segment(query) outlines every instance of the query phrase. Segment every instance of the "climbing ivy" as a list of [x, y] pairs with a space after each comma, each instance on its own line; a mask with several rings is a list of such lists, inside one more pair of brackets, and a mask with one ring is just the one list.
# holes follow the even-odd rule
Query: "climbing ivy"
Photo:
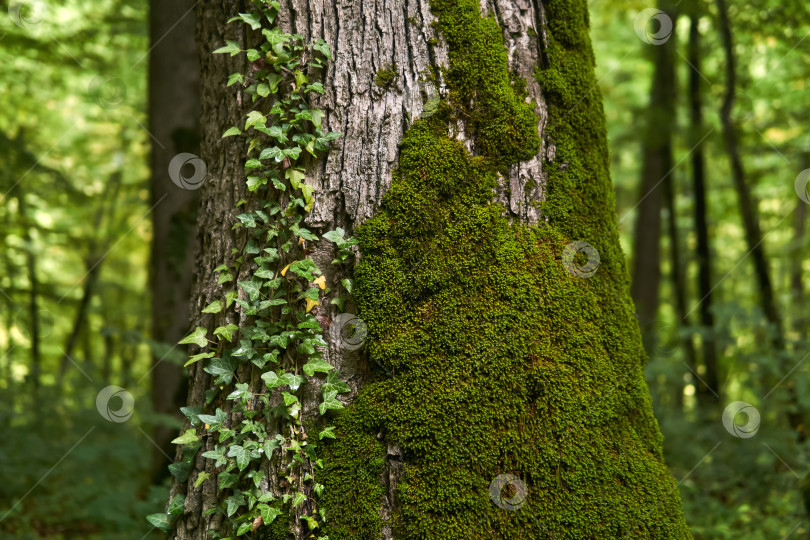
[[[240, 85], [255, 104], [242, 125], [229, 128], [222, 137], [242, 137], [246, 146], [244, 166], [248, 190], [256, 195], [238, 202], [234, 227], [245, 230], [241, 249], [233, 249], [233, 262], [215, 268], [222, 294], [201, 311], [223, 317], [228, 310], [236, 310], [242, 325], [223, 324], [212, 331], [200, 326], [178, 343], [196, 345], [203, 351], [190, 357], [185, 366], [204, 361], [204, 371], [213, 377], [213, 386], [206, 391], [205, 405], [181, 408], [192, 426], [173, 442], [182, 446], [183, 460], [169, 467], [177, 482], [190, 482], [193, 459], [208, 441], [202, 457], [213, 461], [212, 472], [198, 472], [190, 489], [197, 489], [205, 482], [215, 483], [220, 504], [205, 511], [223, 515], [230, 528], [227, 539], [272, 526], [277, 535], [294, 529], [305, 530], [311, 538], [327, 518], [316, 502], [324, 487], [317, 480], [324, 463], [318, 454], [317, 441], [335, 437], [334, 427], [321, 420], [317, 429], [302, 421], [301, 390], [319, 379], [321, 399], [318, 410], [321, 416], [343, 407], [337, 396], [350, 390], [321, 354], [326, 346], [319, 322], [311, 312], [329, 292], [322, 272], [308, 255], [307, 243], [319, 241], [319, 236], [303, 226], [303, 217], [314, 204], [314, 187], [304, 183], [303, 157], [307, 153], [315, 157], [342, 134], [322, 131], [323, 111], [311, 105], [311, 96], [325, 92], [322, 83], [314, 81], [332, 57], [327, 43], [319, 39], [307, 45], [301, 35], [283, 33], [276, 24], [281, 4], [274, 0], [251, 0], [255, 9], [230, 19], [262, 33], [259, 45], [245, 50], [231, 39], [214, 54], [245, 55], [250, 62], [246, 73], [232, 73], [226, 85]], [[337, 257], [331, 263], [343, 266], [351, 257], [355, 241], [339, 228], [322, 236], [336, 245]], [[184, 495], [175, 495], [166, 513], [148, 516], [149, 521], [167, 532], [183, 508]], [[237, 373], [240, 364], [250, 364], [249, 375], [241, 380]], [[343, 295], [331, 301], [342, 310], [347, 297]], [[350, 293], [353, 282], [344, 278], [341, 285]], [[307, 432], [308, 427], [317, 431], [317, 437]], [[208, 531], [217, 539], [221, 532]]]

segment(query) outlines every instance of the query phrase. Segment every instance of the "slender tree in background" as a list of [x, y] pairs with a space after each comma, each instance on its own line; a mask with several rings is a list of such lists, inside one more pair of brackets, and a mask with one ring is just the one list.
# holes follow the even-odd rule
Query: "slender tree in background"
[[[800, 352], [803, 341], [807, 339], [806, 316], [807, 310], [804, 303], [805, 297], [805, 289], [803, 283], [803, 262], [807, 251], [805, 246], [806, 240], [807, 203], [799, 197], [794, 218], [794, 233], [790, 264], [790, 286], [794, 315], [792, 327], [798, 338], [796, 350]], [[805, 151], [801, 155], [801, 166], [802, 170], [810, 169], [810, 152]]]
[[701, 3], [697, 1], [690, 3], [689, 21], [690, 20], [687, 57], [690, 67], [688, 78], [688, 97], [690, 116], [690, 130], [691, 162], [694, 198], [694, 227], [696, 239], [696, 257], [698, 268], [697, 281], [700, 321], [702, 328], [701, 340], [702, 362], [704, 369], [704, 377], [695, 376], [693, 382], [698, 400], [703, 407], [716, 402], [714, 393], [719, 394], [721, 390], [719, 386], [717, 349], [712, 298], [711, 271], [712, 266], [707, 215], [707, 198], [705, 156], [703, 144], [705, 127], [703, 119], [701, 59], [702, 55], [699, 25], [701, 13]]
[[[553, 0], [543, 5], [513, 0], [441, 0], [341, 5], [300, 0], [282, 1], [271, 19], [307, 44], [322, 37], [334, 54], [325, 71], [271, 70], [271, 87], [251, 87], [252, 75], [289, 58], [294, 40], [266, 27], [263, 36], [276, 45], [267, 54], [248, 51], [249, 64], [238, 51], [262, 42], [257, 30], [268, 23], [235, 0], [208, 1], [197, 6], [202, 98], [202, 154], [209, 173], [201, 192], [192, 296], [195, 355], [190, 372], [189, 415], [206, 414], [180, 439], [169, 511], [173, 539], [204, 539], [208, 530], [253, 529], [269, 538], [414, 538], [587, 537], [688, 538], [676, 485], [663, 462], [660, 436], [643, 375], [644, 354], [629, 295], [628, 275], [618, 239], [601, 97], [595, 83], [585, 1]], [[308, 104], [326, 111], [314, 124], [342, 134], [324, 157], [289, 150], [278, 115], [285, 95], [315, 81], [325, 93]], [[284, 297], [283, 307], [273, 307], [247, 254], [286, 252], [299, 266], [309, 254], [322, 273], [323, 297]], [[263, 339], [258, 328], [271, 329], [286, 308], [310, 312], [329, 342], [320, 352], [325, 362], [348, 384], [321, 404], [319, 386], [344, 384], [292, 367], [278, 379], [273, 360], [295, 361], [309, 346], [292, 330]], [[297, 195], [314, 198], [303, 225], [331, 239], [311, 244], [311, 231], [267, 243], [246, 235], [268, 208]], [[248, 164], [253, 188], [262, 184], [261, 170], [274, 164], [293, 173], [248, 193], [245, 184], [246, 140], [221, 136], [247, 130], [247, 123], [266, 122], [267, 147]], [[345, 347], [340, 325], [342, 307], [364, 319], [368, 332], [364, 349]], [[280, 442], [281, 447], [217, 443], [243, 422]], [[296, 278], [290, 265], [266, 268], [268, 257], [257, 257], [267, 287]], [[344, 253], [343, 231], [359, 240], [354, 268], [329, 263]], [[300, 425], [279, 431], [286, 414], [302, 418]], [[226, 348], [231, 340], [243, 347], [224, 360]], [[231, 410], [234, 398], [253, 406]], [[239, 360], [257, 354], [266, 354], [261, 362]], [[519, 513], [506, 508], [525, 498]], [[221, 46], [235, 56], [210, 54]], [[251, 104], [250, 92], [267, 98]], [[228, 293], [239, 297], [229, 310]], [[261, 512], [250, 501], [262, 497]]]
[[[152, 167], [151, 189], [153, 237], [150, 260], [150, 288], [152, 296], [152, 338], [156, 343], [173, 345], [182, 338], [187, 329], [189, 297], [192, 272], [193, 240], [195, 236], [194, 209], [198, 199], [196, 191], [176, 185], [170, 179], [168, 172], [170, 161], [180, 153], [198, 154], [199, 150], [199, 64], [194, 36], [194, 18], [192, 1], [169, 2], [152, 0], [150, 12], [150, 32], [152, 44], [149, 67], [149, 126], [152, 137], [151, 161]], [[152, 407], [155, 412], [176, 416], [185, 398], [186, 389], [181, 367], [166, 358], [171, 355], [160, 346], [153, 359], [152, 380]], [[171, 442], [176, 430], [160, 423], [154, 430], [155, 447], [153, 457], [152, 479], [155, 483], [168, 475], [169, 456], [175, 451]]]
[[[760, 227], [757, 205], [747, 181], [740, 153], [737, 129], [731, 116], [734, 106], [737, 80], [733, 36], [725, 0], [716, 0], [719, 28], [724, 48], [726, 84], [720, 116], [726, 150], [730, 160], [732, 176], [738, 196], [740, 212], [750, 256], [753, 262], [760, 300], [760, 307], [770, 325], [771, 342], [777, 358], [777, 366], [786, 372], [791, 367], [787, 365], [787, 350], [782, 319], [779, 313], [773, 288], [770, 270], [764, 248], [764, 240]], [[804, 440], [806, 433], [802, 418], [802, 411], [792, 381], [786, 381], [790, 404], [787, 414], [790, 425], [797, 433], [800, 440]]]
[[653, 75], [650, 92], [650, 100], [645, 119], [645, 135], [642, 141], [642, 172], [634, 233], [634, 246], [631, 293], [635, 304], [645, 349], [649, 353], [653, 350], [655, 339], [655, 322], [660, 301], [661, 259], [661, 215], [665, 190], [661, 188], [661, 183], [670, 181], [672, 170], [672, 134], [675, 123], [675, 28], [677, 17], [670, 0], [659, 0], [658, 7], [672, 23], [672, 33], [665, 42], [648, 45], [653, 59]]

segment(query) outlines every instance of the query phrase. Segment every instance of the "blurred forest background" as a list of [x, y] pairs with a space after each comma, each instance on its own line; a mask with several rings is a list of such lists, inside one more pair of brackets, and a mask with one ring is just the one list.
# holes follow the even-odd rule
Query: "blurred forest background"
[[[0, 538], [159, 538], [143, 516], [162, 511], [168, 494], [170, 441], [180, 424], [175, 411], [185, 398], [181, 367], [186, 358], [175, 344], [186, 332], [185, 298], [194, 218], [194, 192], [173, 185], [167, 173], [168, 162], [179, 152], [193, 152], [198, 139], [196, 72], [192, 2], [149, 0], [13, 0], [0, 3], [0, 422]], [[592, 36], [607, 119], [621, 236], [633, 278], [633, 293], [649, 359], [647, 374], [656, 414], [664, 434], [666, 460], [679, 483], [688, 522], [696, 539], [802, 538], [810, 534], [808, 467], [810, 399], [807, 281], [809, 236], [806, 230], [810, 153], [808, 80], [810, 76], [810, 6], [799, 0], [661, 0], [654, 2], [595, 0], [590, 3]], [[745, 402], [741, 420], [723, 426], [722, 413], [734, 401]]]

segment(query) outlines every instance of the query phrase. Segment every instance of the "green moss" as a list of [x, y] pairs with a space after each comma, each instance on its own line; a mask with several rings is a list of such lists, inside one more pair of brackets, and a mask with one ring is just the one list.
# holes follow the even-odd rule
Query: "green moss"
[[[396, 490], [398, 509], [391, 524], [397, 538], [600, 538], [688, 538], [675, 485], [662, 459], [661, 439], [643, 376], [643, 353], [627, 290], [626, 270], [616, 234], [601, 102], [597, 93], [583, 100], [580, 110], [571, 110], [595, 84], [584, 0], [550, 0], [547, 9], [551, 34], [550, 65], [537, 75], [549, 97], [552, 137], [557, 147], [557, 162], [570, 162], [565, 172], [551, 164], [548, 201], [542, 207], [551, 220], [536, 228], [508, 223], [502, 207], [491, 200], [499, 171], [537, 153], [537, 119], [521, 96], [524, 89], [507, 71], [500, 31], [494, 20], [478, 16], [477, 0], [434, 0], [431, 4], [451, 48], [447, 77], [452, 99], [434, 115], [415, 121], [402, 140], [399, 166], [379, 212], [355, 232], [363, 255], [355, 271], [358, 314], [368, 323], [368, 352], [379, 364], [350, 407], [336, 417], [338, 439], [325, 443], [324, 504], [330, 518], [324, 530], [333, 539], [378, 539], [383, 522], [377, 511], [388, 488], [380, 480], [389, 445], [400, 444], [405, 468]], [[559, 261], [564, 247], [573, 240], [586, 240], [600, 249], [600, 270], [590, 279], [575, 278]], [[505, 472], [519, 477], [528, 487], [528, 502], [518, 511], [506, 511], [492, 503], [488, 490], [492, 479]], [[473, 124], [479, 156], [469, 156], [462, 143], [449, 135], [449, 125], [460, 114]]]
[[526, 103], [525, 83], [513, 86], [513, 82], [520, 79], [510, 74], [500, 25], [491, 17], [481, 17], [477, 1], [431, 0], [431, 8], [438, 19], [436, 26], [446, 39], [449, 47], [449, 68], [444, 72], [450, 91], [450, 100], [456, 109], [456, 114], [466, 119], [472, 129], [479, 154], [488, 155], [496, 167], [503, 169], [519, 161], [532, 158], [541, 146], [537, 128], [538, 120], [534, 113], [535, 103]]
[[397, 79], [398, 75], [396, 71], [397, 67], [396, 64], [390, 64], [385, 67], [379, 70], [376, 75], [375, 82], [379, 87], [384, 89], [387, 88]]

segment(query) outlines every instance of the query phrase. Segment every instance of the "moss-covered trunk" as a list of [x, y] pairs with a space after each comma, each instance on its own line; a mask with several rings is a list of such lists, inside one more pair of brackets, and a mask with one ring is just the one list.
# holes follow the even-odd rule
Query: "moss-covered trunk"
[[[306, 182], [316, 187], [317, 200], [308, 218], [310, 227], [325, 231], [340, 225], [360, 239], [353, 297], [347, 309], [365, 321], [368, 331], [363, 348], [340, 332], [337, 307], [323, 301], [314, 309], [331, 345], [325, 356], [348, 380], [353, 392], [339, 396], [348, 406], [334, 415], [337, 439], [324, 442], [324, 469], [315, 472], [326, 491], [310, 503], [325, 509], [329, 520], [314, 534], [338, 538], [689, 538], [675, 483], [662, 460], [661, 440], [643, 375], [644, 359], [617, 234], [601, 98], [594, 79], [586, 3], [578, 0], [553, 0], [541, 5], [529, 0], [416, 0], [346, 1], [282, 0], [283, 29], [329, 42], [335, 55], [324, 78], [324, 124], [343, 135], [324, 159], [310, 162]], [[239, 240], [232, 228], [234, 203], [243, 195], [242, 147], [219, 136], [250, 108], [237, 86], [225, 89], [227, 75], [244, 67], [238, 59], [207, 54], [226, 38], [249, 44], [252, 37], [224, 22], [245, 7], [236, 1], [202, 1], [198, 13], [203, 92], [203, 151], [209, 174], [201, 196], [193, 313], [210, 303], [217, 289], [214, 268], [228, 259]], [[188, 482], [176, 482], [173, 491], [186, 494], [184, 512], [175, 525], [173, 539], [203, 539], [207, 528], [219, 528], [222, 517], [201, 515], [217, 501], [212, 481], [192, 487], [201, 468], [213, 472], [212, 461], [196, 456]], [[201, 405], [211, 381], [198, 362], [191, 367], [190, 405]], [[315, 246], [313, 256], [333, 288], [343, 276], [330, 269], [333, 244]], [[226, 322], [200, 316], [191, 323], [210, 327]], [[317, 405], [316, 395], [302, 405], [305, 420]], [[292, 523], [297, 536], [310, 538], [302, 524]], [[286, 537], [277, 526], [266, 537]]]

